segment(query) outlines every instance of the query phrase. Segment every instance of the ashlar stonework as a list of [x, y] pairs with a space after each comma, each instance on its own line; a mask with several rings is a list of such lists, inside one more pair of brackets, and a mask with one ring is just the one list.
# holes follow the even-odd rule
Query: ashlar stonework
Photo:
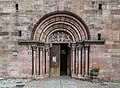
[[[61, 58], [68, 57], [66, 62], [67, 66], [64, 70], [67, 68], [66, 72], [69, 76], [77, 78], [85, 77], [89, 77], [89, 72], [90, 66], [96, 65], [100, 67], [100, 72], [99, 76], [105, 78], [115, 78], [120, 79], [120, 49], [120, 0], [0, 0], [0, 77], [10, 77], [25, 78], [40, 77], [42, 78], [52, 76], [56, 76], [56, 75], [60, 76], [62, 73], [60, 62], [62, 62]], [[104, 40], [106, 42], [102, 45], [92, 41], [92, 44], [89, 40], [100, 41]], [[52, 64], [52, 57], [55, 62], [56, 59], [56, 64]], [[68, 51], [63, 50], [62, 45], [64, 45], [64, 49]], [[18, 43], [22, 40], [22, 44]], [[16, 57], [13, 53], [17, 53]], [[57, 66], [55, 69], [54, 65]], [[56, 50], [56, 52], [53, 51]], [[67, 54], [64, 53], [67, 52]]]

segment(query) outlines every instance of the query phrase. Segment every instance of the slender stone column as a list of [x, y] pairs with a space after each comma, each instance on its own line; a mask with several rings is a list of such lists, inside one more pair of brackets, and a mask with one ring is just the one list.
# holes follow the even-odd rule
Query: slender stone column
[[86, 49], [85, 50], [86, 54], [85, 52], [86, 57], [86, 61], [85, 59], [86, 63], [84, 64], [86, 64], [85, 69], [86, 70], [85, 75], [87, 78], [88, 74], [87, 76], [88, 70], [88, 46], [85, 46]]
[[89, 75], [89, 56], [90, 46], [88, 45], [84, 45], [84, 46], [79, 44], [78, 47], [79, 45], [79, 68], [78, 77], [81, 78], [82, 78], [82, 76], [88, 77]]
[[50, 61], [48, 60], [50, 60], [49, 55], [49, 46], [50, 48], [49, 44], [46, 44], [45, 47], [46, 51], [45, 49], [46, 53], [46, 56], [45, 54], [46, 58], [46, 76], [49, 76], [50, 72], [49, 74], [49, 65]]
[[75, 61], [76, 69], [76, 76], [78, 76], [78, 70], [79, 58], [79, 47], [76, 47], [76, 63]]
[[79, 74], [83, 75], [83, 47], [81, 47], [81, 70], [80, 68], [81, 72], [80, 70], [81, 73]]
[[72, 44], [72, 50], [71, 48], [72, 52], [71, 63], [71, 67], [72, 77], [75, 77], [75, 50], [76, 44]]
[[83, 60], [84, 64], [84, 69], [83, 67], [84, 71], [83, 73], [85, 74], [83, 74], [85, 77], [86, 69], [86, 57], [85, 46], [84, 47], [83, 51], [84, 49], [83, 53], [84, 51], [84, 55], [82, 56], [84, 56]]
[[85, 45], [84, 48], [84, 66], [85, 64], [84, 69], [85, 70], [84, 73], [85, 77], [88, 78], [89, 76], [89, 50], [90, 46], [89, 45]]
[[33, 73], [34, 79], [36, 79], [37, 71], [36, 61], [37, 59], [37, 47], [35, 45], [33, 48], [33, 54], [34, 62], [33, 60], [34, 66], [33, 65], [34, 69], [34, 73], [33, 71], [34, 75]]
[[82, 73], [81, 75], [82, 71], [81, 73], [82, 69], [82, 53], [81, 55], [82, 50], [80, 49], [82, 49], [82, 45], [77, 46], [79, 47], [78, 52], [79, 53], [78, 60], [79, 64], [78, 75], [79, 78], [82, 77]]
[[37, 47], [36, 52], [36, 75], [39, 75], [39, 47]]
[[40, 69], [41, 71], [40, 67], [40, 63], [41, 65], [40, 60], [40, 48], [38, 46], [38, 57], [39, 61], [38, 59], [39, 67], [38, 65], [39, 70], [38, 73], [39, 71], [38, 75], [40, 75]]
[[40, 47], [40, 75], [42, 78], [43, 74], [43, 49], [44, 48]]
[[88, 73], [87, 73], [89, 76], [89, 70], [90, 58], [90, 46], [88, 46]]
[[45, 48], [43, 46], [42, 58], [42, 63], [43, 75], [45, 75], [45, 69], [46, 71], [45, 66], [45, 62], [46, 64], [45, 59], [46, 59], [45, 56]]
[[90, 46], [86, 46], [86, 76], [90, 75], [89, 74], [89, 54]]
[[31, 46], [32, 52], [32, 75], [34, 75], [34, 50], [33, 46]]

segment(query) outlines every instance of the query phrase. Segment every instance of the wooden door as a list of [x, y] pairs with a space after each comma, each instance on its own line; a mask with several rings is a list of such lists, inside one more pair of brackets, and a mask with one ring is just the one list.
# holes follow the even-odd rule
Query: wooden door
[[50, 52], [50, 76], [59, 76], [60, 74], [60, 53], [59, 55], [60, 49], [60, 45], [58, 44], [53, 44], [51, 49]]
[[69, 75], [70, 77], [71, 73], [71, 65], [70, 61], [71, 63], [70, 56], [70, 49], [68, 48], [68, 44], [53, 44], [51, 49], [50, 52], [50, 76], [54, 76], [58, 77], [56, 76]]

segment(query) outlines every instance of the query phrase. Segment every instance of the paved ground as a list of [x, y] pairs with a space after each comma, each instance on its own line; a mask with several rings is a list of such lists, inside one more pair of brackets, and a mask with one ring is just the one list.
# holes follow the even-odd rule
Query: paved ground
[[10, 79], [4, 78], [0, 78], [0, 88], [20, 88], [24, 87], [24, 85], [30, 80], [24, 79]]
[[77, 79], [65, 78], [47, 78], [49, 79], [37, 80], [33, 80], [27, 83], [26, 84], [24, 87], [25, 88], [120, 88], [120, 83], [112, 83], [108, 82], [100, 83], [93, 83], [86, 81], [82, 81]]
[[105, 82], [103, 83], [93, 83], [86, 81], [82, 81], [77, 79], [73, 79], [68, 77], [61, 77], [57, 78], [49, 78], [38, 80], [27, 80], [23, 79], [25, 80], [21, 79], [10, 79], [0, 78], [0, 88], [120, 88], [120, 83]]

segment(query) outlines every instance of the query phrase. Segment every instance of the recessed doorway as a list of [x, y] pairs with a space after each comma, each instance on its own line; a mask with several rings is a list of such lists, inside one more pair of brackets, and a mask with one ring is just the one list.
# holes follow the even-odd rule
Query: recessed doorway
[[65, 75], [67, 75], [67, 66], [68, 52], [68, 44], [60, 44], [60, 76]]
[[50, 52], [50, 76], [67, 76], [65, 75], [70, 76], [71, 74], [69, 73], [71, 73], [70, 71], [71, 67], [70, 69], [71, 66], [70, 61], [71, 63], [70, 58], [70, 47], [69, 49], [68, 44], [53, 44], [51, 49]]

